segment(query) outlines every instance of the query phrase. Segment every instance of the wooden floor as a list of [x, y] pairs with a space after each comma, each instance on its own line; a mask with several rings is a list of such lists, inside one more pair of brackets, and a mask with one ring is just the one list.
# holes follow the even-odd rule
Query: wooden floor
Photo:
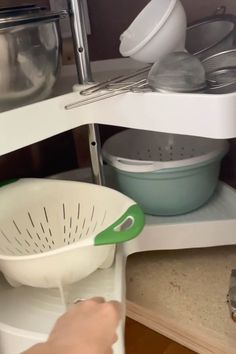
[[163, 336], [132, 320], [127, 317], [126, 324], [126, 354], [195, 354], [193, 351], [189, 350]]

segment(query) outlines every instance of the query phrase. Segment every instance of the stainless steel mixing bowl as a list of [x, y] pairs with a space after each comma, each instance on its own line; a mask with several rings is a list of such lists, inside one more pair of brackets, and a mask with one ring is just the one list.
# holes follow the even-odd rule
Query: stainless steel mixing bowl
[[29, 13], [18, 15], [9, 14], [5, 15], [0, 13], [0, 111], [4, 111], [28, 104], [47, 98], [50, 94], [57, 77], [60, 66], [61, 55], [61, 38], [60, 34], [59, 21], [61, 14], [42, 11], [36, 13]]

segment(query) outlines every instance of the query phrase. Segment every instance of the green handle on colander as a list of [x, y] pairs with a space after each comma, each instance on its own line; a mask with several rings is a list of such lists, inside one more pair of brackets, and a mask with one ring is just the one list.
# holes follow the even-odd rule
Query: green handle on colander
[[8, 179], [10, 180], [5, 180], [0, 182], [0, 188], [10, 184], [13, 183], [17, 182], [19, 180], [17, 179]]
[[[139, 235], [143, 228], [145, 223], [145, 219], [144, 214], [140, 207], [136, 203], [135, 205], [130, 206], [126, 212], [113, 224], [106, 229], [97, 235], [94, 241], [94, 245], [104, 245], [121, 243], [132, 239]], [[131, 223], [126, 228], [122, 230], [122, 225], [124, 228], [126, 223]]]

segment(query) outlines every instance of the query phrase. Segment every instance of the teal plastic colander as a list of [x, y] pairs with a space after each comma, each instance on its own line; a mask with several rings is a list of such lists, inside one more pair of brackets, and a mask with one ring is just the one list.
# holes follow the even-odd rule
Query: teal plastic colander
[[198, 208], [202, 205], [210, 198], [214, 191], [218, 182], [221, 160], [228, 150], [228, 143], [224, 140], [217, 140], [187, 136], [169, 134], [138, 130], [127, 130], [113, 136], [104, 143], [103, 150], [103, 155], [106, 162], [110, 165], [112, 178], [115, 188], [137, 201], [147, 214], [158, 215], [176, 215], [186, 213]]

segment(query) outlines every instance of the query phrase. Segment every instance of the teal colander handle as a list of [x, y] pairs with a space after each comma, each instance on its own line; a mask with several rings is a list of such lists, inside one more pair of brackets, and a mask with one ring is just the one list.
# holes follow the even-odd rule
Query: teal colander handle
[[145, 223], [145, 219], [144, 214], [140, 207], [136, 203], [135, 205], [130, 206], [126, 212], [113, 224], [109, 227], [97, 235], [94, 241], [94, 245], [104, 245], [121, 243], [132, 239], [139, 235], [143, 228]]

